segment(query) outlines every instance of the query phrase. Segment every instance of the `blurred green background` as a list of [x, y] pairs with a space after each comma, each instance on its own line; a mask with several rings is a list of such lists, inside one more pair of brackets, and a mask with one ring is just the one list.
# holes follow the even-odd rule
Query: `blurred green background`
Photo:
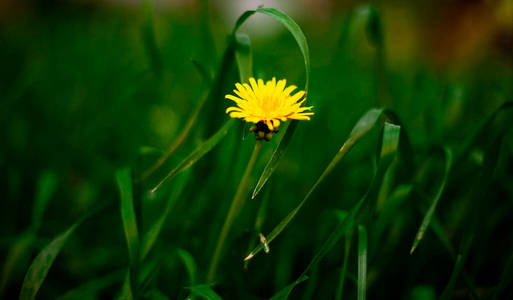
[[[111, 299], [120, 295], [129, 262], [114, 172], [130, 165], [134, 179], [151, 166], [182, 132], [206, 93], [219, 88], [218, 97], [209, 97], [186, 139], [161, 168], [143, 182], [134, 183], [135, 210], [141, 236], [159, 218], [169, 198], [176, 201], [152, 250], [139, 268], [139, 299], [184, 299], [191, 292], [187, 287], [203, 283], [220, 230], [254, 143], [252, 136], [242, 140], [244, 126], [235, 126], [211, 152], [153, 194], [147, 192], [228, 119], [223, 110], [230, 104], [224, 97], [239, 79], [235, 62], [231, 60], [221, 81], [210, 83], [206, 78], [217, 78], [230, 33], [239, 14], [262, 5], [279, 9], [296, 21], [308, 39], [312, 68], [307, 102], [315, 106], [313, 120], [300, 123], [275, 173], [256, 200], [249, 195], [283, 133], [264, 144], [251, 176], [247, 200], [232, 228], [212, 290], [225, 299], [267, 299], [298, 278], [343, 215], [348, 212], [368, 188], [374, 171], [381, 130], [373, 129], [334, 169], [283, 233], [270, 246], [270, 254], [260, 254], [244, 266], [243, 259], [259, 239], [254, 224], [258, 212], [265, 211], [261, 231], [265, 236], [300, 202], [339, 149], [360, 117], [372, 107], [388, 107], [397, 113], [412, 144], [412, 165], [399, 164], [389, 195], [411, 184], [414, 190], [379, 223], [369, 231], [367, 293], [368, 299], [436, 299], [447, 290], [463, 237], [474, 236], [450, 290], [452, 299], [510, 298], [513, 275], [513, 142], [510, 111], [502, 109], [488, 128], [482, 123], [505, 102], [513, 100], [513, 1], [384, 1], [378, 2], [321, 0], [281, 1], [202, 1], [72, 0], [68, 1], [4, 0], [0, 3], [0, 232], [1, 298], [17, 299], [30, 263], [50, 241], [97, 206], [108, 205], [79, 226], [63, 247], [36, 296], [40, 299], [53, 299], [65, 295], [73, 299]], [[270, 16], [254, 15], [238, 30], [251, 38], [254, 76], [268, 80], [274, 76], [304, 88], [305, 74], [303, 58], [292, 35]], [[350, 249], [343, 298], [357, 298], [357, 233], [355, 229], [350, 240], [344, 237], [292, 292], [290, 299], [335, 299], [346, 248]], [[485, 128], [466, 153], [457, 156], [436, 211], [436, 220], [412, 255], [408, 254], [425, 213], [443, 179], [444, 158], [440, 151], [445, 145], [459, 155], [478, 128]]]

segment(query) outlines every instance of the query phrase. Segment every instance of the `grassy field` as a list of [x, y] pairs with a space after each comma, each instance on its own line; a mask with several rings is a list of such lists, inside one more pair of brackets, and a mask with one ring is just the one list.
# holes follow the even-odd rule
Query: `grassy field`
[[[292, 19], [286, 11], [267, 7], [244, 13], [226, 29], [224, 14], [201, 1], [187, 9], [161, 12], [149, 2], [123, 10], [115, 7], [58, 5], [3, 20], [0, 26], [0, 196], [0, 299], [326, 299], [513, 299], [513, 138], [511, 128], [513, 101], [513, 53], [489, 46], [468, 57], [446, 52], [443, 43], [433, 48], [411, 48], [407, 54], [395, 50], [406, 44], [393, 29], [400, 25], [387, 5], [354, 4], [332, 12], [320, 22], [314, 14]], [[245, 122], [230, 118], [224, 111], [233, 104], [224, 98], [240, 82], [247, 82], [250, 77], [284, 79], [306, 91], [306, 106], [314, 105], [311, 121], [285, 121], [270, 141], [256, 141]], [[447, 39], [457, 48], [476, 35]], [[488, 25], [479, 24], [469, 32], [483, 32]], [[419, 30], [418, 41], [430, 38], [427, 32]], [[454, 55], [448, 62], [437, 58], [441, 54]], [[271, 27], [257, 27], [261, 19]]]

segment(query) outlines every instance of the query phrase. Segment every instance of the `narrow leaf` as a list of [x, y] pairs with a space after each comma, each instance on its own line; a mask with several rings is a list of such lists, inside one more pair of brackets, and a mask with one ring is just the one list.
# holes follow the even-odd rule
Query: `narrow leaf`
[[166, 206], [160, 216], [150, 228], [146, 233], [143, 238], [141, 245], [141, 261], [145, 259], [147, 255], [150, 251], [158, 237], [163, 226], [170, 212], [176, 203], [189, 177], [188, 174], [184, 174], [184, 176], [181, 176], [174, 186], [173, 190], [167, 201]]
[[284, 300], [288, 299], [289, 296], [293, 289], [299, 284], [307, 280], [309, 276], [303, 275], [295, 281], [284, 288], [276, 294], [269, 299], [272, 300]]
[[235, 119], [230, 119], [212, 136], [208, 140], [204, 142], [191, 153], [182, 161], [163, 179], [150, 191], [155, 192], [164, 182], [173, 178], [177, 175], [191, 167], [193, 165], [206, 154], [209, 152], [224, 138], [235, 122]]
[[84, 217], [82, 219], [73, 224], [69, 229], [59, 235], [48, 244], [37, 256], [32, 263], [28, 270], [23, 282], [19, 299], [24, 300], [35, 299], [36, 295], [47, 275], [49, 270], [60, 251], [68, 239], [75, 230], [84, 220]]
[[188, 274], [189, 278], [189, 282], [192, 286], [196, 283], [197, 273], [197, 265], [192, 255], [187, 251], [183, 249], [177, 249], [176, 253], [177, 255], [183, 263]]
[[138, 260], [139, 242], [139, 235], [134, 207], [131, 171], [129, 167], [116, 171], [117, 184], [120, 191], [120, 203], [121, 215], [131, 262], [133, 263]]
[[202, 284], [200, 285], [196, 285], [188, 287], [186, 288], [191, 290], [191, 294], [195, 296], [199, 296], [205, 299], [210, 300], [222, 300], [222, 298], [207, 284]]
[[249, 36], [242, 34], [236, 34], [235, 39], [236, 37], [236, 49], [235, 56], [239, 70], [239, 74], [241, 82], [248, 82], [250, 77], [253, 77], [253, 66], [251, 46], [251, 42]]
[[442, 195], [449, 176], [449, 174], [452, 164], [452, 154], [451, 149], [445, 148], [445, 168], [441, 183], [439, 188], [420, 226], [409, 254], [412, 254], [422, 239], [424, 234], [427, 229], [435, 211], [437, 205]]
[[440, 298], [440, 300], [453, 299], [453, 291], [457, 280], [464, 266], [465, 261], [472, 242], [472, 237], [465, 237], [462, 242], [462, 246], [461, 246], [459, 254], [457, 256], [455, 264], [449, 281]]
[[119, 282], [120, 282], [127, 270], [119, 270], [106, 275], [89, 281], [67, 292], [61, 296], [56, 299], [59, 300], [76, 300], [87, 299], [95, 297], [98, 292]]
[[358, 265], [357, 300], [365, 300], [366, 296], [366, 290], [367, 268], [367, 233], [365, 227], [359, 224], [358, 229]]
[[38, 180], [36, 190], [35, 200], [32, 217], [32, 221], [31, 230], [37, 232], [40, 226], [42, 217], [47, 205], [50, 198], [53, 194], [57, 186], [57, 177], [55, 173], [51, 171], [45, 171]]
[[[267, 242], [270, 243], [281, 233], [292, 220], [319, 185], [331, 172], [338, 163], [352, 148], [358, 141], [374, 127], [384, 111], [383, 109], [371, 109], [359, 120], [351, 132], [348, 138], [344, 143], [338, 152], [317, 180], [297, 207], [292, 210], [273, 230], [267, 237]], [[245, 260], [249, 260], [263, 249], [263, 245], [259, 244], [249, 253]]]

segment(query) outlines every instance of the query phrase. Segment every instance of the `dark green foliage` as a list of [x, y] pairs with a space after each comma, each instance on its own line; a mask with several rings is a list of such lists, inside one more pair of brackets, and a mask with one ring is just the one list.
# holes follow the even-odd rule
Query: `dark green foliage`
[[[214, 2], [202, 1], [166, 12], [157, 1], [148, 0], [128, 9], [99, 6], [84, 6], [57, 0], [51, 7], [28, 10], [0, 24], [0, 268], [0, 299], [430, 299], [509, 299], [513, 297], [513, 131], [513, 69], [507, 60], [488, 48], [460, 69], [434, 67], [426, 57], [397, 65], [390, 43], [396, 34], [386, 28], [393, 21], [392, 6], [363, 4], [335, 9], [320, 20], [314, 11], [293, 18], [293, 12], [256, 7], [231, 20]], [[246, 124], [227, 118], [225, 94], [231, 93], [236, 81], [246, 81], [251, 75], [268, 80], [274, 76], [307, 91], [306, 105], [314, 105], [312, 121], [286, 122], [270, 142], [264, 142], [247, 181], [248, 185], [232, 219], [213, 282], [207, 282], [207, 273], [221, 229], [255, 143]], [[259, 18], [277, 27], [258, 29]], [[416, 9], [423, 12], [424, 5], [411, 4]], [[421, 30], [419, 40], [429, 39]]]

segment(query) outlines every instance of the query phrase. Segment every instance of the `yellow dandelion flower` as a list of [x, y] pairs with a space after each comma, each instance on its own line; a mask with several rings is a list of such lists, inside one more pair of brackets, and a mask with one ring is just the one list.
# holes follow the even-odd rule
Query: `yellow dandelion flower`
[[290, 94], [298, 88], [293, 85], [286, 87], [286, 80], [284, 79], [277, 81], [274, 77], [265, 83], [262, 79], [255, 80], [254, 78], [250, 78], [249, 83], [235, 83], [236, 89], [232, 91], [238, 96], [228, 94], [224, 98], [234, 101], [237, 105], [225, 109], [231, 118], [239, 118], [257, 125], [252, 130], [257, 138], [263, 138], [269, 140], [273, 132], [277, 132], [280, 122], [284, 122], [288, 120], [310, 120], [310, 116], [314, 114], [311, 110], [314, 106], [306, 107], [300, 106], [305, 102], [306, 98], [300, 101], [306, 93], [301, 90], [292, 95]]

